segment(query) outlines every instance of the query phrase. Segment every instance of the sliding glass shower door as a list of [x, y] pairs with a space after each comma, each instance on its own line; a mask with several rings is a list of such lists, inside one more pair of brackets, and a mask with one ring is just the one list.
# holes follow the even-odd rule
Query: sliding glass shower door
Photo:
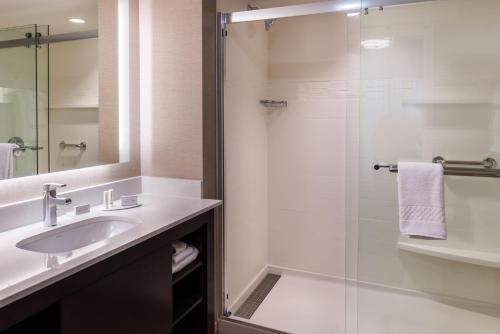
[[374, 169], [374, 165], [395, 165], [399, 162], [465, 161], [481, 171], [498, 168], [493, 161], [500, 162], [500, 20], [500, 3], [496, 0], [442, 0], [430, 1], [384, 0], [312, 2], [308, 1], [278, 2], [286, 7], [269, 7], [277, 2], [231, 0], [220, 4], [223, 14], [221, 51], [224, 74], [221, 109], [224, 143], [225, 319], [229, 324], [288, 333], [363, 334], [436, 334], [497, 333], [500, 326], [500, 195], [498, 178], [445, 175], [444, 191], [447, 232], [446, 241], [402, 236], [399, 229], [397, 174], [387, 168]]
[[384, 168], [375, 171], [374, 164], [396, 164], [400, 161], [432, 162], [438, 155], [446, 160], [481, 161], [487, 158], [499, 159], [500, 43], [498, 37], [500, 30], [500, 2], [495, 0], [441, 0], [401, 6], [387, 6], [380, 10], [370, 10], [367, 15], [360, 16], [360, 39], [352, 35], [352, 44], [360, 44], [360, 106], [354, 109], [350, 120], [351, 146], [349, 161], [355, 162], [348, 174], [351, 191], [348, 203], [350, 215], [348, 235], [350, 276], [355, 283], [350, 302], [357, 313], [352, 324], [353, 332], [360, 334], [439, 334], [498, 333], [500, 326], [500, 227], [498, 220], [500, 213], [499, 179], [467, 176], [445, 176], [445, 218], [448, 231], [446, 241], [402, 236], [399, 229], [397, 175]]
[[[345, 172], [346, 113], [352, 88], [349, 78], [352, 67], [346, 30], [347, 12], [337, 12], [337, 2], [332, 1], [330, 7], [321, 2], [315, 6], [296, 6], [267, 9], [264, 2], [229, 1], [223, 10], [242, 10], [227, 17], [224, 42], [224, 146], [225, 258], [225, 308], [228, 319], [234, 323], [283, 332], [308, 334], [345, 333]], [[244, 19], [254, 15], [256, 20]]]
[[39, 45], [35, 42], [39, 36], [48, 36], [48, 26], [32, 26], [4, 29], [0, 29], [0, 61], [2, 65], [0, 69], [0, 142], [5, 143], [10, 142], [18, 145], [13, 158], [13, 177], [31, 175], [48, 171], [48, 51], [48, 45]]

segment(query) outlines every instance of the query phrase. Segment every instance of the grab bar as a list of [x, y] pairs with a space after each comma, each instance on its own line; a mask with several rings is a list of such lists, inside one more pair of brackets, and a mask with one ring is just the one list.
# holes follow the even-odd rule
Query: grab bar
[[259, 103], [268, 108], [284, 108], [288, 106], [288, 102], [283, 100], [282, 101], [270, 100], [260, 100]]
[[[494, 168], [498, 165], [496, 160], [492, 158], [487, 158], [482, 161], [469, 161], [451, 160], [447, 160], [440, 156], [436, 156], [432, 161], [434, 163], [441, 163], [443, 166], [445, 175], [462, 176], [487, 177], [500, 178], [500, 169]], [[379, 163], [374, 165], [374, 169], [378, 170], [382, 168], [387, 168], [392, 173], [398, 173], [398, 165], [396, 164]], [[448, 165], [468, 166], [483, 166], [482, 168], [472, 167], [464, 167], [450, 166]]]
[[66, 143], [65, 141], [61, 141], [59, 144], [60, 149], [72, 148], [76, 148], [82, 151], [84, 151], [87, 149], [87, 145], [86, 142], [82, 142], [78, 144], [74, 144]]

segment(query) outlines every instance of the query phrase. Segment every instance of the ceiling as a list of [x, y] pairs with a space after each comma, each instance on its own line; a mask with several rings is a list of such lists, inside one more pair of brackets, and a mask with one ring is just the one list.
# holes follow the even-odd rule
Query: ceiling
[[[62, 33], [97, 29], [98, 13], [98, 0], [0, 0], [0, 28], [6, 28], [30, 25], [49, 25], [51, 35]], [[68, 21], [69, 18], [80, 18], [85, 19], [86, 23], [82, 24], [75, 24]]]

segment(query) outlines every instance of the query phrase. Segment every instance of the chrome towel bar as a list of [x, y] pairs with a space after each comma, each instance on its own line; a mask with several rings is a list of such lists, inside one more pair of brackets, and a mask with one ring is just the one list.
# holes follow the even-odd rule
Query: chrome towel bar
[[26, 152], [24, 151], [29, 150], [36, 151], [41, 150], [44, 148], [40, 146], [24, 146], [22, 147], [18, 147], [13, 149], [14, 152]]
[[9, 143], [17, 145], [18, 146], [13, 149], [14, 152], [26, 152], [26, 150], [30, 150], [35, 151], [41, 150], [44, 148], [41, 146], [33, 146], [25, 145], [25, 144], [24, 140], [20, 137], [14, 136], [9, 139], [8, 142]]
[[84, 151], [87, 149], [87, 145], [86, 142], [82, 142], [78, 144], [74, 144], [66, 143], [65, 141], [61, 141], [59, 144], [60, 149], [72, 148], [76, 148], [82, 150], [80, 151]]
[[288, 106], [288, 102], [283, 100], [282, 101], [268, 100], [260, 100], [259, 103], [268, 108], [284, 108]]
[[[469, 161], [451, 160], [447, 160], [440, 156], [436, 156], [432, 161], [434, 163], [441, 163], [444, 168], [444, 174], [447, 175], [463, 176], [486, 177], [500, 178], [500, 169], [496, 169], [497, 165], [498, 165], [496, 160], [492, 158], [487, 158], [482, 161]], [[397, 164], [378, 163], [374, 165], [374, 169], [378, 170], [382, 168], [387, 168], [389, 172], [396, 173], [398, 172], [398, 168]], [[463, 167], [465, 166], [473, 166], [471, 167]]]

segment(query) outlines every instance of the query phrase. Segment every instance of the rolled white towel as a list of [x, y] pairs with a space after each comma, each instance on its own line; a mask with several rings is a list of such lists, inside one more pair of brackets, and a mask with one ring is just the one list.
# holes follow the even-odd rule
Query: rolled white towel
[[173, 243], [172, 241], [172, 246], [175, 253], [176, 254], [181, 252], [187, 248], [187, 244], [181, 241], [174, 241]]
[[193, 250], [193, 253], [180, 262], [178, 263], [172, 263], [172, 273], [174, 274], [180, 271], [186, 267], [188, 265], [194, 261], [195, 261], [199, 253], [199, 252], [195, 247]]
[[172, 255], [172, 259], [174, 263], [178, 263], [182, 261], [189, 256], [194, 252], [195, 248], [191, 246], [188, 246], [187, 248], [178, 253], [176, 253]]

